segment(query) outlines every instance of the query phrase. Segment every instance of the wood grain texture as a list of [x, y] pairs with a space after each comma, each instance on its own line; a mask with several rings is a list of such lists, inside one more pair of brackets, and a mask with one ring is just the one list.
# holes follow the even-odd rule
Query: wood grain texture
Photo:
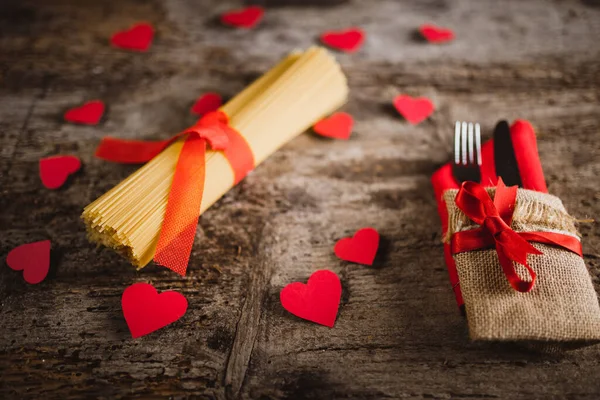
[[[559, 356], [537, 355], [509, 346], [470, 343], [465, 324], [456, 307], [443, 261], [440, 228], [429, 180], [433, 171], [450, 157], [454, 120], [478, 120], [488, 136], [498, 119], [528, 118], [539, 132], [539, 150], [551, 193], [561, 197], [570, 213], [581, 218], [600, 218], [600, 44], [600, 8], [597, 1], [404, 1], [351, 1], [332, 7], [278, 7], [269, 10], [256, 31], [231, 30], [218, 25], [218, 14], [241, 4], [233, 1], [185, 0], [145, 1], [6, 0], [0, 3], [0, 256], [23, 242], [52, 239], [54, 264], [48, 279], [32, 287], [4, 264], [0, 270], [0, 393], [1, 399], [142, 398], [288, 399], [317, 398], [597, 399], [600, 395], [600, 348], [596, 346]], [[343, 108], [356, 118], [354, 134], [348, 142], [324, 140], [307, 133], [285, 146], [201, 217], [188, 275], [184, 278], [152, 265], [137, 273], [115, 254], [89, 245], [79, 216], [83, 207], [132, 172], [134, 167], [106, 163], [92, 157], [99, 139], [107, 134], [128, 138], [163, 138], [193, 123], [189, 108], [200, 93], [214, 90], [230, 98], [291, 49], [312, 45], [322, 31], [354, 25], [363, 27], [369, 37], [359, 53], [339, 56], [351, 85], [350, 102]], [[133, 282], [150, 282], [160, 290], [178, 290], [188, 298], [189, 310], [179, 322], [138, 340], [132, 340], [120, 310], [120, 295]], [[318, 268], [329, 268], [341, 276], [344, 295], [334, 330], [302, 321], [281, 309], [278, 292], [290, 281], [304, 281]], [[334, 242], [364, 226], [374, 226], [382, 233], [382, 248], [372, 269], [336, 260], [332, 250]], [[58, 192], [44, 189], [37, 175], [38, 158], [59, 153], [77, 154], [85, 167]], [[108, 47], [109, 35], [140, 20], [150, 21], [157, 27], [156, 39], [149, 53], [129, 53]], [[407, 125], [390, 106], [392, 98], [398, 93], [429, 96], [438, 108], [431, 118], [418, 126]], [[66, 125], [62, 120], [64, 110], [96, 97], [108, 103], [107, 115], [98, 127]], [[582, 224], [584, 255], [596, 288], [600, 291], [600, 229], [597, 224]], [[427, 21], [456, 29], [457, 41], [443, 46], [431, 46], [415, 38], [415, 28]]]

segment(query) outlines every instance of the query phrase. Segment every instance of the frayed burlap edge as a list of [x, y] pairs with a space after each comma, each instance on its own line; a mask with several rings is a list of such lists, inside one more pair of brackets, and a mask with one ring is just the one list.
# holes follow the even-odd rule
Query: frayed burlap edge
[[[518, 188], [512, 222], [512, 228], [516, 231], [551, 231], [568, 234], [572, 236], [579, 236], [575, 225], [576, 219], [569, 215], [558, 197], [549, 194]], [[448, 210], [448, 229], [444, 238], [444, 242], [449, 242], [450, 237], [456, 232], [473, 229], [478, 227], [455, 205], [454, 200], [458, 192], [457, 188], [445, 191], [443, 197]], [[485, 188], [493, 200], [496, 188]]]

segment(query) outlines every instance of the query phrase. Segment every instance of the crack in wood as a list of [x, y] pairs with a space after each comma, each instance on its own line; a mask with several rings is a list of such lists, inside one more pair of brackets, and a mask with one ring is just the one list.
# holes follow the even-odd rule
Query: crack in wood
[[[263, 256], [250, 272], [250, 280], [240, 316], [236, 325], [234, 336], [234, 340], [228, 357], [224, 380], [225, 392], [227, 399], [233, 399], [238, 397], [242, 387], [250, 361], [254, 347], [255, 340], [258, 334], [263, 300], [269, 288], [269, 281], [272, 270], [270, 266], [272, 264]], [[262, 239], [265, 226], [259, 232], [254, 248], [255, 248], [255, 253], [260, 255], [263, 246]]]
[[21, 143], [28, 127], [34, 112], [35, 107], [39, 100], [43, 99], [46, 95], [49, 87], [49, 79], [45, 79], [44, 83], [39, 93], [34, 96], [28, 108], [23, 122], [20, 128], [18, 137], [15, 143], [11, 153], [9, 157], [8, 165], [6, 167], [6, 171], [5, 175], [8, 176], [12, 168], [19, 146]]

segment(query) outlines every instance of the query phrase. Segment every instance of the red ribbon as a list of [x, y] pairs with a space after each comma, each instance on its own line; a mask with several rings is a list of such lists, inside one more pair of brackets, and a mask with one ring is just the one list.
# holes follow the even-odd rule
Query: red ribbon
[[229, 125], [227, 115], [219, 110], [205, 114], [196, 124], [167, 140], [150, 142], [149, 141], [123, 140], [109, 137], [103, 138], [95, 153], [97, 157], [110, 161], [124, 163], [142, 163], [150, 160], [175, 141], [182, 137], [186, 137], [178, 159], [170, 190], [163, 224], [161, 228], [154, 258], [155, 262], [185, 276], [199, 217], [203, 194], [205, 177], [205, 156], [207, 143], [215, 150], [221, 150], [229, 162], [234, 173], [234, 185], [241, 181], [255, 166], [252, 150], [241, 134]]
[[[543, 254], [528, 242], [536, 242], [558, 246], [582, 256], [581, 242], [576, 238], [568, 235], [549, 232], [516, 232], [510, 228], [514, 211], [517, 192], [517, 186], [507, 187], [499, 178], [493, 202], [485, 189], [480, 184], [473, 182], [463, 182], [454, 202], [471, 220], [481, 226], [476, 229], [457, 232], [452, 235], [451, 248], [452, 254], [463, 252], [486, 249], [495, 247], [503, 271], [512, 287], [519, 292], [528, 292], [532, 289], [536, 279], [536, 273], [527, 263], [527, 254], [534, 254], [539, 255]], [[521, 264], [527, 269], [531, 281], [526, 281], [520, 278], [515, 268], [514, 262]]]

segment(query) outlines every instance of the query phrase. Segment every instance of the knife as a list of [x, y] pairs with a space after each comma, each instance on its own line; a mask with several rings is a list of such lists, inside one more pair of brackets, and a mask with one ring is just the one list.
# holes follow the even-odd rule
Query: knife
[[496, 174], [498, 177], [502, 179], [507, 186], [515, 186], [522, 187], [522, 183], [514, 150], [510, 134], [510, 126], [506, 120], [502, 120], [497, 123], [493, 134], [494, 146], [494, 155]]

